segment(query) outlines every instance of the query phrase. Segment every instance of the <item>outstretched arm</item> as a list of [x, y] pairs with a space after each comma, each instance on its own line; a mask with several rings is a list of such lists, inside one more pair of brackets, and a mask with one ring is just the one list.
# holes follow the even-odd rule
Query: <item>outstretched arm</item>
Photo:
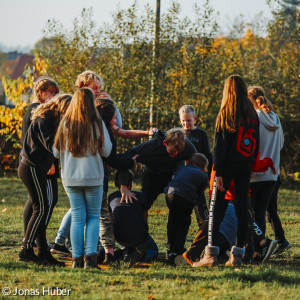
[[157, 129], [156, 128], [149, 130], [125, 130], [119, 127], [115, 126], [114, 125], [113, 132], [114, 134], [121, 137], [126, 138], [135, 138], [148, 136], [152, 136]]

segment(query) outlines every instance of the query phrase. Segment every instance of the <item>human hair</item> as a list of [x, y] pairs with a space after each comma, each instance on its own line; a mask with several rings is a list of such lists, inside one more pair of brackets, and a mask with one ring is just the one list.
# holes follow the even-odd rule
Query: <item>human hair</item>
[[[115, 170], [114, 177], [114, 183], [116, 187], [120, 189], [121, 184], [120, 183], [120, 175], [121, 171], [117, 170], [116, 172]], [[132, 184], [134, 175], [132, 171], [130, 170], [125, 171], [127, 172], [127, 178], [126, 176], [127, 180], [126, 185], [127, 187]], [[124, 172], [123, 170], [122, 172]]]
[[191, 115], [196, 116], [196, 113], [194, 107], [190, 105], [186, 105], [182, 106], [179, 110], [179, 114], [180, 116], [184, 114], [193, 114]]
[[35, 109], [32, 112], [31, 119], [34, 120], [38, 118], [39, 117], [43, 118], [47, 118], [50, 115], [54, 117], [55, 121], [58, 125], [61, 119], [61, 118], [65, 113], [71, 101], [72, 97], [70, 94], [61, 94], [56, 96], [49, 101], [40, 105]]
[[199, 153], [194, 153], [188, 160], [190, 165], [200, 168], [202, 170], [207, 170], [208, 164], [209, 163], [207, 158], [203, 154]]
[[258, 107], [258, 109], [264, 110], [266, 113], [270, 113], [273, 109], [271, 102], [266, 98], [264, 90], [263, 91], [262, 87], [256, 86], [252, 86], [248, 88], [248, 96], [252, 103]]
[[66, 150], [66, 143], [69, 152], [71, 152], [74, 157], [86, 157], [88, 150], [90, 154], [95, 155], [102, 148], [104, 141], [103, 134], [103, 130], [101, 118], [94, 105], [94, 96], [92, 91], [88, 88], [80, 88], [75, 93], [72, 98], [71, 102], [64, 116], [61, 121], [56, 134], [54, 142], [54, 146], [62, 152]]
[[112, 100], [108, 99], [101, 99], [97, 98], [95, 101], [95, 105], [100, 115], [106, 126], [106, 127], [110, 127], [110, 122], [114, 116], [116, 109], [114, 104]]
[[59, 88], [57, 82], [52, 79], [48, 77], [39, 77], [34, 83], [33, 89], [33, 93], [34, 101], [41, 102], [41, 92], [44, 92], [50, 89], [53, 89], [57, 95], [59, 92]]
[[250, 119], [255, 118], [255, 111], [251, 102], [248, 97], [247, 87], [242, 77], [238, 75], [231, 75], [226, 79], [223, 91], [223, 96], [221, 104], [221, 107], [216, 120], [216, 131], [227, 131], [232, 133], [237, 131], [239, 127], [242, 120], [246, 121], [250, 121]]
[[185, 135], [182, 129], [180, 128], [174, 128], [167, 131], [165, 137], [165, 142], [168, 146], [172, 146], [176, 151], [180, 152], [184, 149], [185, 143]]
[[104, 85], [104, 80], [99, 75], [94, 72], [90, 70], [88, 70], [84, 72], [78, 75], [78, 76], [75, 83], [76, 88], [80, 88], [88, 86], [91, 83], [95, 81], [99, 81], [100, 83], [100, 88], [103, 89], [105, 84]]

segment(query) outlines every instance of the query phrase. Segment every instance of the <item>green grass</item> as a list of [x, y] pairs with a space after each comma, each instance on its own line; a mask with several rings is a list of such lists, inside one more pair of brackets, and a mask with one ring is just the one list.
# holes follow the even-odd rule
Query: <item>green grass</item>
[[[261, 266], [246, 266], [239, 269], [219, 267], [201, 269], [188, 266], [174, 267], [166, 265], [160, 261], [155, 262], [149, 266], [141, 265], [131, 268], [125, 263], [115, 264], [109, 269], [97, 271], [74, 270], [68, 267], [62, 268], [45, 267], [24, 263], [17, 260], [23, 234], [23, 224], [22, 215], [27, 196], [25, 188], [21, 181], [15, 177], [9, 177], [0, 178], [0, 295], [4, 300], [3, 288], [8, 287], [14, 292], [16, 287], [22, 292], [39, 292], [42, 299], [48, 296], [42, 295], [43, 289], [51, 288], [70, 289], [70, 297], [84, 299], [248, 299], [300, 299], [300, 251], [299, 246], [300, 226], [300, 191], [281, 188], [279, 194], [279, 212], [288, 240], [294, 245], [292, 249], [281, 255], [271, 258], [268, 264]], [[168, 211], [162, 194], [150, 210], [149, 217], [149, 223], [150, 233], [158, 244], [161, 258], [163, 257], [166, 240], [166, 228]], [[47, 231], [47, 237], [53, 242], [62, 217], [69, 207], [68, 200], [60, 183], [59, 185], [59, 201], [55, 209]], [[197, 229], [194, 215], [193, 220], [187, 240], [186, 247], [191, 243]], [[268, 225], [267, 232], [269, 236], [274, 238], [272, 231]], [[111, 183], [109, 191], [114, 191]], [[15, 296], [15, 298], [24, 298], [24, 296]], [[135, 189], [140, 189], [137, 185]]]

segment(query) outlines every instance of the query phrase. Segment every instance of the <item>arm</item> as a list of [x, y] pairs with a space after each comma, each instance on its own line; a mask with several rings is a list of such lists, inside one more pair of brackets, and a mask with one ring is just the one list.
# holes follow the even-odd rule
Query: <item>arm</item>
[[115, 104], [116, 112], [116, 125], [120, 128], [122, 128], [122, 119], [121, 114], [119, 110]]
[[106, 157], [108, 157], [110, 155], [112, 148], [112, 144], [110, 140], [109, 134], [105, 125], [103, 121], [102, 120], [103, 129], [104, 139], [104, 143], [100, 152], [101, 156]]
[[59, 160], [60, 156], [60, 151], [53, 146], [52, 150], [53, 152], [54, 157], [58, 158]]
[[135, 138], [149, 136], [153, 135], [153, 130], [125, 130], [119, 127], [115, 126], [114, 125], [113, 132], [114, 134], [121, 137], [126, 138]]
[[220, 177], [222, 173], [224, 166], [225, 161], [226, 163], [226, 159], [227, 147], [225, 139], [223, 137], [223, 132], [218, 132], [215, 134], [215, 138], [214, 157], [214, 168], [216, 171], [216, 177]]
[[255, 163], [252, 164], [252, 172], [265, 172], [269, 169], [270, 167], [275, 175], [277, 171], [275, 167], [272, 159], [268, 157], [264, 158], [265, 159], [260, 160], [260, 152], [258, 152], [258, 155], [256, 159]]
[[208, 168], [207, 172], [209, 179], [211, 173], [213, 161], [213, 156], [211, 151], [209, 142], [208, 137], [206, 133], [206, 131], [203, 140], [203, 144], [204, 150], [203, 148], [203, 153], [206, 157], [208, 159], [209, 165], [208, 163]]

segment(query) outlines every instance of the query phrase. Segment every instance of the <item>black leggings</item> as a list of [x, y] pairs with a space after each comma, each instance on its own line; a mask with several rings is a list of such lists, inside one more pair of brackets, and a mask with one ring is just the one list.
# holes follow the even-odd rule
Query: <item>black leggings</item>
[[[56, 205], [58, 201], [58, 191], [57, 176], [55, 175], [47, 175], [47, 193], [48, 203], [49, 207], [48, 212], [46, 219], [46, 228], [48, 225], [53, 212], [53, 210]], [[29, 197], [28, 196], [28, 200], [24, 208], [23, 215], [24, 231], [24, 235], [26, 234], [26, 230], [29, 222], [32, 215], [33, 209], [32, 204]]]
[[277, 181], [270, 200], [267, 210], [267, 214], [268, 220], [271, 224], [273, 231], [274, 231], [276, 240], [280, 243], [282, 243], [286, 240], [284, 230], [282, 226], [281, 221], [278, 214], [277, 201], [278, 190], [279, 190], [281, 183], [280, 177], [278, 175], [278, 179]]
[[36, 239], [40, 252], [48, 248], [46, 238], [47, 219], [49, 211], [49, 206], [47, 194], [47, 176], [45, 171], [39, 168], [35, 167], [29, 166], [21, 162], [18, 169], [18, 173], [20, 178], [26, 186], [29, 196], [29, 201], [32, 207], [32, 214], [28, 222], [23, 243], [27, 248], [32, 248], [35, 240]]
[[[251, 196], [252, 206], [254, 211], [255, 223], [258, 225], [262, 232], [263, 236], [265, 236], [266, 228], [266, 214], [269, 203], [274, 189], [276, 184], [276, 181], [263, 181], [259, 182], [254, 182], [250, 184], [251, 192]], [[259, 246], [259, 241], [255, 239], [254, 238], [255, 245], [255, 249], [257, 250]]]
[[225, 200], [225, 195], [227, 191], [232, 179], [234, 183], [235, 197], [235, 209], [238, 220], [237, 238], [236, 245], [238, 247], [243, 247], [245, 243], [248, 225], [248, 197], [251, 173], [251, 163], [246, 162], [244, 163], [234, 163], [226, 165], [222, 175], [223, 182], [224, 192], [217, 190], [216, 193], [216, 197], [215, 201], [211, 200], [210, 208], [209, 225], [209, 230], [208, 245], [212, 246], [216, 244], [216, 240], [219, 230], [220, 224], [224, 217], [228, 204], [228, 200]]

